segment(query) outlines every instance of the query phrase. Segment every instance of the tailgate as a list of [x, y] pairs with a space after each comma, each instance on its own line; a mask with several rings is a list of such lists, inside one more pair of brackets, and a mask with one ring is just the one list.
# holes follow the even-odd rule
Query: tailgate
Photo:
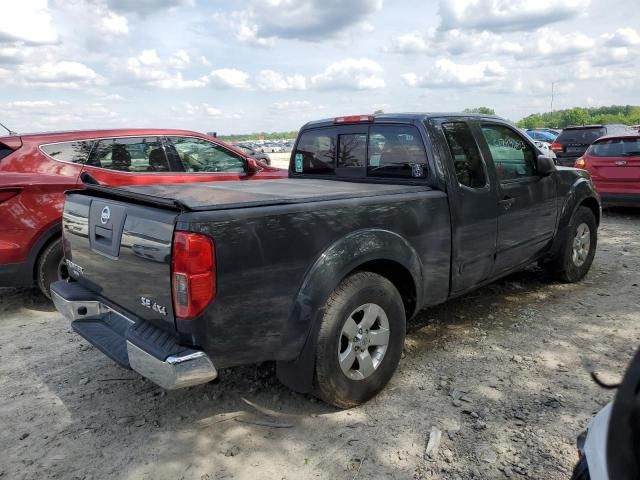
[[81, 284], [99, 295], [116, 310], [125, 311], [165, 329], [175, 330], [170, 277], [172, 236], [176, 219], [179, 212], [137, 204], [130, 202], [92, 196], [86, 193], [79, 192], [66, 194], [63, 218], [63, 234], [66, 260], [71, 276]]
[[608, 180], [634, 182], [640, 181], [640, 157], [624, 157], [600, 159], [591, 157], [592, 176]]

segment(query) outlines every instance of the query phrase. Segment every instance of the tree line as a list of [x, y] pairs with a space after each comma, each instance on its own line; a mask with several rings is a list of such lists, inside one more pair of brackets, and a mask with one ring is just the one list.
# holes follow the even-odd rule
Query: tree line
[[532, 114], [518, 121], [517, 126], [523, 128], [554, 127], [563, 128], [569, 126], [595, 124], [617, 124], [636, 125], [640, 124], [640, 106], [636, 106], [626, 105], [627, 106], [612, 105], [612, 106], [588, 108], [578, 107], [551, 112]]

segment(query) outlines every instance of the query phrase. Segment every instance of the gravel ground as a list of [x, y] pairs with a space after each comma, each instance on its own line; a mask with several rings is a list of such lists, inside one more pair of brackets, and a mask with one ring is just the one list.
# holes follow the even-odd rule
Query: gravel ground
[[277, 383], [272, 364], [224, 370], [218, 382], [168, 393], [129, 371], [122, 370], [77, 335], [46, 300], [32, 290], [0, 289], [0, 478], [21, 479], [46, 478], [83, 479], [295, 479], [306, 478], [357, 479], [386, 478], [471, 479], [530, 478], [550, 480], [569, 478], [576, 457], [575, 438], [592, 414], [613, 397], [590, 381], [588, 371], [597, 370], [606, 381], [616, 381], [640, 342], [640, 211], [619, 210], [606, 213], [600, 232], [599, 248], [592, 271], [582, 283], [569, 285], [550, 282], [535, 267], [442, 306], [422, 312], [411, 324], [401, 365], [388, 387], [367, 405], [341, 412], [305, 395], [294, 394]]

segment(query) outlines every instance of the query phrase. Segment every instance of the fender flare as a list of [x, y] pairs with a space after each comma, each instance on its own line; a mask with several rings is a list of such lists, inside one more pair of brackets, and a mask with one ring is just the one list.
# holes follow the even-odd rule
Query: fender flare
[[575, 212], [588, 201], [594, 202], [598, 205], [597, 212], [593, 213], [599, 226], [601, 215], [601, 205], [599, 197], [595, 191], [589, 179], [581, 176], [577, 178], [571, 186], [569, 191], [560, 210], [557, 227], [557, 232], [550, 250], [550, 256], [556, 255], [563, 246], [567, 236], [569, 224]]
[[[326, 301], [333, 290], [349, 273], [370, 262], [377, 261], [388, 261], [396, 263], [409, 272], [416, 287], [416, 305], [422, 305], [423, 270], [420, 258], [415, 250], [406, 239], [391, 231], [380, 229], [363, 229], [351, 233], [335, 242], [320, 254], [307, 272], [295, 298], [289, 315], [287, 332], [283, 337], [283, 342], [299, 344], [293, 348], [300, 353], [294, 361], [277, 361], [277, 373], [279, 380], [290, 388], [303, 393], [311, 391], [315, 361], [315, 349], [320, 323], [324, 314]], [[415, 312], [407, 312], [407, 317], [411, 317]]]

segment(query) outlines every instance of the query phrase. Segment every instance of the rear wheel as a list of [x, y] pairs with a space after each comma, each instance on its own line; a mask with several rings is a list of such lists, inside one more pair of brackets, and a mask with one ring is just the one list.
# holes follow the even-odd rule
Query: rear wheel
[[69, 275], [64, 259], [61, 237], [47, 245], [41, 254], [38, 260], [36, 274], [36, 279], [38, 286], [42, 292], [47, 298], [51, 299], [50, 286], [55, 281], [68, 279]]
[[405, 333], [405, 312], [400, 294], [391, 282], [382, 276], [368, 272], [361, 272], [345, 278], [332, 293], [327, 302], [319, 333], [316, 357], [316, 395], [326, 402], [341, 408], [349, 408], [364, 402], [376, 395], [388, 382], [397, 368], [402, 351]]
[[597, 243], [597, 225], [595, 217], [592, 211], [586, 207], [579, 207], [572, 217], [568, 229], [568, 234], [564, 244], [558, 253], [546, 266], [549, 271], [559, 279], [565, 282], [576, 282], [580, 280], [588, 273], [595, 255]]

